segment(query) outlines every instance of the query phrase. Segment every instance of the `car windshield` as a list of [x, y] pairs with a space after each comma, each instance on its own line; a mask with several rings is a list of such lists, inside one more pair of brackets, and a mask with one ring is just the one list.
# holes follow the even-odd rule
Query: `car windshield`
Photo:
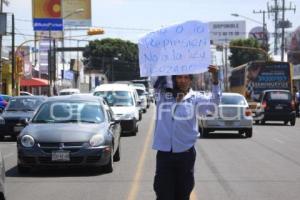
[[99, 91], [94, 93], [95, 96], [100, 96], [104, 98], [107, 102], [109, 106], [133, 106], [133, 99], [130, 92], [128, 91]]
[[220, 104], [227, 105], [246, 105], [246, 103], [245, 99], [241, 96], [231, 96], [223, 95], [221, 99], [221, 100]]
[[268, 101], [269, 100], [291, 100], [291, 94], [287, 92], [279, 91], [271, 91], [273, 92], [268, 92], [266, 97]]
[[43, 104], [37, 113], [33, 118], [32, 123], [100, 123], [105, 120], [105, 116], [102, 108], [100, 104], [93, 102], [75, 102], [67, 101], [65, 102], [48, 102]]
[[8, 106], [6, 110], [7, 111], [34, 111], [43, 101], [43, 99], [41, 98], [12, 98], [14, 99], [10, 99]]

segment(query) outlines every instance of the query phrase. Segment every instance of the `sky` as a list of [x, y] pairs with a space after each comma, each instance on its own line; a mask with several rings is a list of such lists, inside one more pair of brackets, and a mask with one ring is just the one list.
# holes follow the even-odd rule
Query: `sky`
[[[253, 0], [249, 1], [233, 0], [144, 0], [91, 0], [92, 4], [92, 26], [102, 28], [106, 31], [104, 35], [90, 36], [84, 36], [80, 39], [87, 39], [89, 40], [107, 38], [120, 38], [125, 40], [129, 40], [133, 42], [137, 42], [139, 38], [148, 32], [174, 24], [190, 20], [198, 20], [203, 22], [235, 20], [246, 20], [246, 31], [249, 32], [251, 28], [260, 25], [256, 22], [251, 21], [241, 17], [233, 17], [230, 13], [236, 13], [262, 22], [262, 14], [254, 14], [252, 10], [267, 10], [267, 1], [270, 5], [274, 5], [274, 0]], [[17, 45], [26, 40], [33, 39], [33, 35], [31, 5], [31, 0], [10, 0], [9, 6], [4, 6], [4, 12], [10, 12], [14, 13], [16, 21], [16, 43]], [[293, 7], [296, 6], [296, 13], [293, 11], [287, 11], [286, 16], [293, 24], [292, 28], [287, 29], [287, 31], [294, 31], [300, 24], [300, 0], [286, 1], [287, 7], [291, 2]], [[271, 16], [266, 15], [266, 21], [269, 32], [274, 32], [274, 23]], [[85, 32], [75, 31], [66, 31], [65, 35], [72, 36], [85, 34]], [[10, 37], [5, 37], [4, 42], [10, 41]]]
[[[274, 0], [250, 0], [246, 1], [236, 0], [105, 0], [91, 0], [92, 10], [92, 26], [104, 29], [105, 33], [102, 35], [86, 36], [86, 31], [65, 31], [64, 35], [65, 39], [65, 47], [78, 46], [85, 46], [89, 40], [108, 38], [118, 38], [136, 43], [143, 36], [149, 32], [165, 27], [191, 20], [198, 20], [202, 22], [222, 21], [245, 20], [246, 24], [246, 35], [253, 28], [262, 24], [263, 18], [263, 14], [254, 14], [253, 11], [268, 11], [267, 4], [274, 5]], [[32, 40], [34, 34], [32, 24], [32, 0], [10, 0], [9, 6], [4, 6], [3, 12], [14, 13], [15, 17], [16, 31], [16, 46], [27, 40]], [[295, 31], [300, 25], [300, 0], [285, 0], [287, 8], [291, 4], [293, 8], [296, 7], [296, 12], [292, 11], [286, 11], [285, 18], [292, 22], [292, 28], [286, 29], [286, 31], [291, 32]], [[267, 29], [269, 33], [274, 32], [274, 23], [272, 14], [266, 14], [266, 19]], [[78, 54], [74, 53], [64, 53], [65, 60], [70, 60], [70, 58], [78, 58]], [[3, 46], [11, 46], [11, 37], [7, 36], [3, 38]], [[213, 59], [214, 64], [219, 64], [223, 63], [222, 55], [217, 54], [217, 58]], [[269, 42], [271, 49], [275, 39], [270, 38]], [[238, 13], [240, 17], [231, 16], [232, 13]], [[279, 4], [282, 5], [282, 0], [278, 0]], [[27, 45], [35, 46], [32, 42]], [[280, 59], [280, 51], [279, 54], [277, 59]], [[73, 41], [76, 40], [86, 40], [84, 41]], [[70, 41], [66, 38], [72, 38]], [[253, 21], [245, 18], [253, 19]]]

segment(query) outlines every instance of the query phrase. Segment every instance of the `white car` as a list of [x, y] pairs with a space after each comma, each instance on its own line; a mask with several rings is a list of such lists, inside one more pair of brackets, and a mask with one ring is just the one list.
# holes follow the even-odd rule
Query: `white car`
[[140, 106], [142, 110], [145, 113], [146, 112], [148, 107], [147, 94], [145, 87], [134, 85], [133, 86], [136, 90], [138, 94], [139, 98], [141, 101], [141, 102]]
[[5, 174], [5, 171], [4, 160], [0, 151], [0, 200], [5, 200], [5, 176], [6, 178]]
[[140, 110], [139, 106], [140, 102], [138, 98], [136, 90], [130, 85], [126, 84], [121, 84], [116, 83], [112, 84], [103, 84], [95, 88], [94, 95], [97, 96], [102, 96], [106, 100], [108, 104], [111, 108], [115, 116], [115, 118], [121, 121], [121, 127], [123, 133], [131, 133], [135, 136], [138, 131], [138, 124], [137, 124], [140, 119]]
[[64, 89], [60, 90], [58, 94], [59, 96], [66, 95], [79, 94], [80, 92], [80, 90], [76, 88], [66, 88], [68, 89]]
[[245, 134], [246, 137], [252, 137], [252, 123], [253, 119], [252, 117], [252, 113], [244, 96], [236, 93], [222, 93], [221, 100], [216, 112], [209, 112], [204, 116], [199, 117], [199, 129], [202, 137], [206, 137], [211, 132], [219, 130], [236, 130], [240, 134], [246, 133]]

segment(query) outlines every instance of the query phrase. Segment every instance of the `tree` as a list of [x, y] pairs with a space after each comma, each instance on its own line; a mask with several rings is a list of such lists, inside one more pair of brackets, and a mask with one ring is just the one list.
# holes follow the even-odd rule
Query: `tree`
[[234, 40], [230, 42], [230, 49], [231, 55], [229, 56], [230, 64], [232, 67], [236, 67], [247, 62], [257, 60], [269, 60], [269, 58], [266, 51], [263, 49], [261, 44], [256, 40], [252, 38], [248, 38], [250, 39], [240, 39]]
[[109, 80], [127, 80], [134, 79], [138, 78], [137, 75], [139, 71], [138, 64], [138, 48], [137, 44], [119, 39], [115, 39], [107, 38], [108, 39], [97, 40], [91, 41], [86, 47], [83, 53], [84, 60], [83, 61], [85, 65], [86, 70], [98, 70], [106, 74]]

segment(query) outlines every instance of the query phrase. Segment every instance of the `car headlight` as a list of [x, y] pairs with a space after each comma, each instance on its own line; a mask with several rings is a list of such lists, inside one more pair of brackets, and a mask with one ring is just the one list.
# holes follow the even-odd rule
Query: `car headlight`
[[90, 142], [90, 146], [94, 147], [99, 146], [104, 143], [105, 139], [103, 135], [97, 134], [99, 135], [95, 135], [90, 139], [89, 144]]
[[0, 117], [0, 125], [5, 125], [5, 119], [2, 117]]
[[22, 135], [21, 142], [21, 143], [24, 147], [29, 148], [33, 147], [35, 143], [34, 138], [32, 136], [28, 135], [24, 135], [23, 137]]

